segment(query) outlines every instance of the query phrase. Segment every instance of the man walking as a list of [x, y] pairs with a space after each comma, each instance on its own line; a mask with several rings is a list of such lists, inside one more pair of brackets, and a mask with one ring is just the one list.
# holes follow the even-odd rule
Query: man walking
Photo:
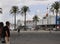
[[1, 40], [2, 41], [0, 42], [5, 43], [5, 32], [3, 28], [4, 28], [4, 23], [2, 22], [0, 22], [0, 26], [1, 32], [0, 30], [1, 36], [0, 34]]
[[7, 20], [6, 25], [4, 28], [5, 32], [5, 40], [6, 44], [10, 44], [10, 24]]

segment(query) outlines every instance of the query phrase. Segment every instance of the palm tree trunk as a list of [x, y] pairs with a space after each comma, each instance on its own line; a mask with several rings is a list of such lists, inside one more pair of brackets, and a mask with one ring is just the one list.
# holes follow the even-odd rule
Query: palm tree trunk
[[36, 29], [37, 25], [37, 21], [35, 21], [35, 30], [38, 30]]
[[57, 11], [56, 13], [56, 31], [57, 29]]
[[16, 29], [16, 14], [15, 12], [14, 19], [14, 29]]
[[36, 23], [36, 30], [38, 30], [37, 27], [37, 20]]
[[26, 32], [26, 14], [25, 12], [25, 16], [24, 20], [25, 18], [24, 23], [24, 29]]

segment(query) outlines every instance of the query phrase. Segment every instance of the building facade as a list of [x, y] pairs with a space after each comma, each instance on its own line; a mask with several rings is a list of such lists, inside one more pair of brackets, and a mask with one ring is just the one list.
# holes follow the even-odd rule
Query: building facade
[[[53, 16], [49, 15], [48, 17], [41, 19], [40, 18], [38, 23], [37, 21], [37, 26], [42, 27], [42, 28], [46, 27], [51, 28], [49, 27], [55, 28], [56, 24], [56, 16]], [[35, 26], [35, 22], [34, 24], [33, 20], [27, 20], [26, 22], [26, 26], [29, 28], [33, 28]], [[58, 20], [60, 17], [60, 16], [57, 16], [57, 25], [59, 25], [60, 24], [60, 20]], [[24, 25], [24, 21], [19, 21], [21, 25], [22, 24], [23, 27]], [[19, 24], [19, 23], [18, 22], [18, 24]]]

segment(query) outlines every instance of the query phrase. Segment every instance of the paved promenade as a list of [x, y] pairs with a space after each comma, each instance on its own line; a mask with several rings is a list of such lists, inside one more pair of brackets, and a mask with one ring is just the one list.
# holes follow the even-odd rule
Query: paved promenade
[[28, 32], [24, 31], [22, 31], [18, 34], [15, 30], [14, 33], [12, 30], [11, 35], [11, 43], [9, 44], [60, 44], [60, 32], [59, 31], [55, 32], [57, 31], [52, 31], [51, 33], [48, 31], [26, 31]]

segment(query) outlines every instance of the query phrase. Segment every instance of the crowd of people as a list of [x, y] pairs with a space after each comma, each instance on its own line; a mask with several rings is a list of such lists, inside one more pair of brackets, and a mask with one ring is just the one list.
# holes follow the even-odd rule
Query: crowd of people
[[10, 22], [8, 21], [4, 24], [6, 24], [5, 27], [3, 22], [0, 22], [0, 37], [1, 43], [10, 44]]

